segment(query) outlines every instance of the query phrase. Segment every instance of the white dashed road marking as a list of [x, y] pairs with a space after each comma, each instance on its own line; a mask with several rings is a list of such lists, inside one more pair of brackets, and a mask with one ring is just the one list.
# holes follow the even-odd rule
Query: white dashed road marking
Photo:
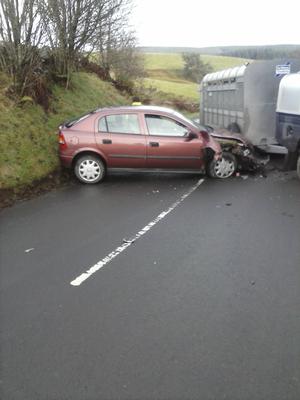
[[134, 242], [145, 234], [154, 226], [171, 212], [179, 205], [199, 187], [204, 181], [204, 179], [200, 179], [190, 190], [183, 195], [174, 203], [167, 209], [159, 214], [158, 216], [144, 227], [134, 236], [129, 240], [124, 242], [123, 244], [110, 253], [104, 258], [91, 267], [85, 272], [70, 282], [71, 286], [78, 286], [82, 284], [86, 280], [99, 270], [110, 262], [134, 243]]

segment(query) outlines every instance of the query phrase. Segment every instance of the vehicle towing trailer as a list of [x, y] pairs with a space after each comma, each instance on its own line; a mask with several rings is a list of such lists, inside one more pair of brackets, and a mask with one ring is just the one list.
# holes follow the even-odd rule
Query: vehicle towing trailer
[[287, 148], [288, 152], [285, 164], [286, 169], [296, 169], [300, 178], [300, 73], [296, 74], [291, 74], [286, 76], [281, 80], [279, 88], [276, 112], [276, 134], [278, 142]]
[[287, 153], [286, 149], [277, 142], [276, 135], [276, 105], [279, 85], [284, 74], [300, 71], [300, 59], [292, 59], [290, 60], [279, 60], [257, 61], [240, 66], [208, 74], [203, 78], [200, 88], [201, 93], [200, 116], [200, 120], [203, 125], [208, 125], [214, 128], [224, 128], [234, 132], [243, 134], [252, 144], [269, 153]]

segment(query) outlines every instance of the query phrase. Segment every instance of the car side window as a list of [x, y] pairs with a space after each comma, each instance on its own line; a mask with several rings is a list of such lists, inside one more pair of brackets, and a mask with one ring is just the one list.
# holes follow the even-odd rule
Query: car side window
[[187, 135], [188, 128], [180, 123], [172, 119], [163, 116], [157, 115], [151, 115], [149, 114], [145, 116], [148, 129], [149, 135], [170, 136], [175, 136], [182, 137]]
[[99, 120], [99, 124], [98, 131], [101, 132], [106, 132], [108, 131], [106, 121], [106, 117], [104, 117]]
[[102, 132], [116, 133], [133, 134], [141, 134], [139, 123], [138, 116], [137, 114], [115, 114], [111, 115], [107, 115], [99, 120], [99, 131]]

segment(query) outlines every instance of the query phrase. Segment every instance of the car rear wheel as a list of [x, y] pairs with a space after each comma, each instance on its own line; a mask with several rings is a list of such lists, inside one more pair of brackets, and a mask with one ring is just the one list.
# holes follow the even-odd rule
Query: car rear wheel
[[99, 182], [104, 179], [105, 173], [105, 166], [103, 162], [99, 157], [91, 155], [84, 155], [79, 158], [75, 163], [74, 172], [78, 180], [83, 183], [88, 184], [95, 184]]
[[222, 155], [221, 159], [217, 160], [211, 160], [209, 164], [207, 170], [210, 177], [216, 178], [225, 179], [230, 177], [235, 173], [237, 168], [237, 164], [236, 157], [232, 154], [228, 152], [223, 152]]

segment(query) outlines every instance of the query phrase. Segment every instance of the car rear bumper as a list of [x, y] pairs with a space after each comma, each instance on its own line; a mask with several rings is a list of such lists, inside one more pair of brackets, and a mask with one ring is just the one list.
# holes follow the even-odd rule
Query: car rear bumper
[[71, 156], [64, 155], [60, 154], [60, 157], [61, 165], [66, 168], [71, 168], [72, 164], [73, 157]]

